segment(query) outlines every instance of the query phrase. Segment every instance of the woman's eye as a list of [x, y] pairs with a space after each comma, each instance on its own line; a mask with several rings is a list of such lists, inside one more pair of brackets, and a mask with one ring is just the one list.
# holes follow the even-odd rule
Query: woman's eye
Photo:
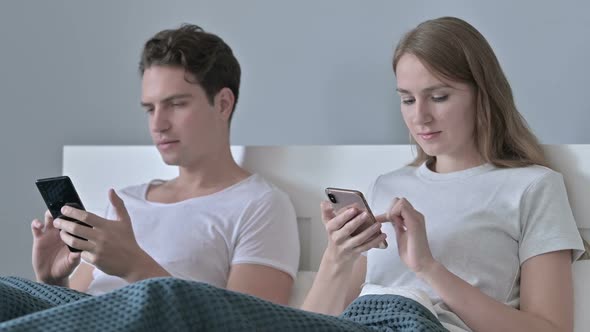
[[405, 98], [407, 99], [402, 99], [402, 103], [405, 105], [410, 105], [414, 103], [415, 101], [415, 99], [411, 98]]
[[435, 102], [442, 102], [447, 100], [448, 99], [448, 95], [443, 95], [445, 96], [432, 96], [432, 100]]

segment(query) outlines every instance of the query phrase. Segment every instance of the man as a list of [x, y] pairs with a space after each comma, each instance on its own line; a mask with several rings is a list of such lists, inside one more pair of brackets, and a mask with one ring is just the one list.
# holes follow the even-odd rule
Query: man
[[[215, 286], [246, 293], [281, 304], [287, 304], [298, 265], [299, 247], [294, 209], [285, 194], [256, 174], [252, 175], [235, 163], [230, 152], [229, 133], [231, 119], [238, 99], [240, 79], [240, 67], [229, 46], [220, 38], [194, 25], [184, 25], [178, 29], [161, 31], [145, 43], [138, 69], [142, 78], [142, 105], [146, 112], [152, 138], [165, 163], [179, 166], [179, 176], [169, 181], [155, 180], [149, 183], [109, 192], [110, 203], [105, 218], [70, 207], [63, 208], [62, 214], [89, 224], [92, 229], [60, 218], [53, 220], [47, 212], [44, 221], [32, 221], [33, 243], [33, 264], [38, 282], [67, 287], [92, 294], [101, 294], [139, 280], [162, 276], [173, 276], [185, 279], [203, 281]], [[79, 253], [69, 251], [65, 244], [83, 251]]]

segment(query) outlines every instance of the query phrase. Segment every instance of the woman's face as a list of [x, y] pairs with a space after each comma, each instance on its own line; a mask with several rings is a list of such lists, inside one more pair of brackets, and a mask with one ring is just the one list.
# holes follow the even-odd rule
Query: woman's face
[[405, 122], [413, 138], [424, 151], [428, 155], [437, 157], [437, 163], [443, 160], [463, 162], [475, 158], [480, 158], [474, 141], [475, 119], [475, 96], [474, 89], [468, 84], [447, 81], [443, 81], [432, 74], [421, 62], [418, 58], [411, 54], [404, 54], [398, 62], [396, 70], [397, 80], [397, 90], [401, 99], [401, 111]]

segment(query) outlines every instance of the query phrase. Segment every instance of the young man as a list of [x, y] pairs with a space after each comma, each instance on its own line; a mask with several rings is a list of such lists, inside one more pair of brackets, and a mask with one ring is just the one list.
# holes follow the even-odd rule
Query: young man
[[[147, 115], [152, 138], [165, 163], [179, 166], [179, 176], [169, 181], [155, 180], [149, 183], [109, 192], [110, 203], [105, 218], [69, 207], [63, 209], [62, 214], [89, 224], [91, 228], [58, 218], [54, 220], [46, 212], [44, 223], [38, 220], [32, 221], [33, 243], [33, 265], [38, 281], [49, 284], [64, 286], [92, 294], [101, 294], [139, 280], [162, 276], [170, 276], [206, 282], [215, 286], [250, 294], [281, 304], [287, 304], [298, 265], [299, 249], [295, 213], [287, 195], [256, 174], [252, 175], [235, 163], [230, 152], [229, 133], [230, 123], [238, 98], [240, 79], [240, 67], [229, 46], [220, 38], [194, 25], [184, 25], [178, 29], [161, 31], [145, 43], [138, 69], [142, 77], [142, 105]], [[70, 252], [65, 244], [83, 251], [78, 253]]]

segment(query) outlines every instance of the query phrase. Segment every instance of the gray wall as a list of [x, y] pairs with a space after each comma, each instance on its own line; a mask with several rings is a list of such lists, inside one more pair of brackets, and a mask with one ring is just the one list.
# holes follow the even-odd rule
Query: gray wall
[[243, 83], [240, 100], [233, 126], [233, 143], [255, 145], [315, 144], [386, 144], [407, 142], [407, 133], [401, 120], [390, 61], [394, 45], [402, 33], [425, 19], [446, 15], [458, 16], [471, 22], [486, 36], [494, 48], [513, 86], [519, 108], [544, 143], [589, 143], [590, 106], [587, 100], [590, 51], [590, 1], [431, 1], [253, 0], [147, 1], [8, 0], [0, 2], [0, 140], [2, 155], [0, 178], [0, 273], [31, 277], [29, 220], [43, 214], [43, 203], [33, 184], [36, 178], [57, 175], [61, 173], [61, 149], [64, 144], [150, 144], [145, 116], [139, 106], [140, 87], [136, 67], [142, 43], [157, 30], [178, 26], [182, 22], [194, 22], [222, 36], [233, 48], [243, 67]]

